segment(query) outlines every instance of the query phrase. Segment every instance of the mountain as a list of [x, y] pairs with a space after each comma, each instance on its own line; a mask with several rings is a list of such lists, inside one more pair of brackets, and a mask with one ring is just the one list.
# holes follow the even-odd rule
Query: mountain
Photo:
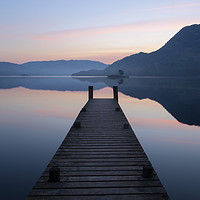
[[19, 65], [17, 64], [6, 62], [0, 62], [0, 76], [11, 76], [15, 75], [14, 76], [19, 74], [20, 72]]
[[108, 66], [105, 64], [97, 61], [83, 60], [60, 60], [56, 61], [40, 61], [28, 62], [20, 65], [12, 63], [4, 62], [0, 62], [0, 76], [24, 75], [37, 76], [66, 76], [79, 71], [84, 70], [98, 69], [101, 70], [105, 69]]
[[[183, 28], [162, 47], [158, 50], [154, 52], [150, 53], [145, 53], [141, 52], [124, 58], [115, 62], [107, 67], [106, 69], [101, 72], [104, 75], [117, 75], [120, 69], [124, 72], [124, 75], [135, 76], [200, 76], [200, 25], [195, 24], [195, 25], [188, 26]], [[76, 75], [81, 75], [81, 73], [76, 73]], [[85, 72], [84, 75], [87, 75]], [[89, 72], [88, 75], [91, 75]], [[93, 75], [97, 74], [92, 74]]]

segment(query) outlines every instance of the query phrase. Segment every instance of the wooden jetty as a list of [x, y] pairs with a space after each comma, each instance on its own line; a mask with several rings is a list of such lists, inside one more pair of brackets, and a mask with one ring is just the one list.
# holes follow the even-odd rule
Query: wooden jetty
[[93, 99], [93, 87], [89, 85], [89, 100], [80, 112], [72, 127], [56, 153], [39, 179], [30, 192], [27, 198], [28, 200], [37, 199], [52, 200], [50, 199], [85, 200], [148, 200], [169, 199], [167, 194], [140, 144], [124, 114], [118, 103], [118, 88], [114, 86], [114, 99]]

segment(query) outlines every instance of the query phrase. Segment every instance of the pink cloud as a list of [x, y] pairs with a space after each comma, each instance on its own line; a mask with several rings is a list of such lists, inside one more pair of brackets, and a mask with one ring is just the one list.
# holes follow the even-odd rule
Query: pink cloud
[[166, 6], [155, 8], [153, 9], [156, 10], [171, 9], [179, 8], [183, 8], [196, 7], [200, 6], [200, 3], [190, 3], [186, 4], [179, 4]]
[[118, 26], [103, 27], [97, 28], [91, 28], [75, 29], [67, 30], [63, 31], [51, 32], [39, 35], [33, 38], [33, 39], [38, 40], [45, 40], [60, 39], [65, 38], [78, 37], [82, 37], [94, 35], [98, 35], [111, 33], [116, 32], [123, 30], [123, 28], [127, 27], [128, 26], [120, 25]]
[[164, 27], [160, 25], [164, 24], [163, 23], [163, 20], [152, 21], [149, 20], [145, 21], [136, 22], [128, 24], [124, 24], [113, 26], [97, 27], [89, 28], [75, 29], [60, 31], [51, 32], [38, 35], [32, 38], [32, 39], [37, 40], [57, 40], [65, 38], [80, 37], [85, 37], [95, 35], [99, 35], [124, 32], [130, 31], [139, 32], [141, 32], [167, 30], [171, 30], [175, 28], [175, 22], [174, 24], [170, 21], [164, 22], [166, 23]]

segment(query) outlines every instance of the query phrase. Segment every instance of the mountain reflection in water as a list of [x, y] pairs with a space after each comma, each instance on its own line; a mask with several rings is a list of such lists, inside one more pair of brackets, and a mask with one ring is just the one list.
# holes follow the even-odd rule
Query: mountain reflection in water
[[114, 85], [119, 85], [119, 92], [130, 96], [135, 98], [142, 99], [148, 98], [155, 101], [159, 103], [173, 116], [180, 122], [186, 124], [191, 125], [195, 125], [200, 126], [200, 79], [183, 78], [143, 77], [122, 78], [114, 79], [103, 77], [72, 77], [74, 78], [66, 77], [28, 77], [26, 78], [16, 77], [14, 78], [0, 78], [0, 89], [5, 89], [19, 87], [23, 87], [31, 89], [47, 90], [70, 91], [86, 91], [89, 84], [90, 85], [95, 85], [95, 90], [101, 89], [108, 86], [111, 87]]
[[132, 78], [116, 79], [100, 78], [88, 79], [84, 78], [78, 79], [84, 81], [86, 80], [92, 83], [95, 82], [104, 82], [107, 86], [111, 87], [114, 85], [119, 85], [119, 91], [124, 94], [135, 98], [142, 99], [148, 98], [155, 101], [159, 103], [180, 122], [185, 124], [192, 125], [200, 125], [200, 81], [199, 79], [165, 78], [157, 78], [154, 77], [150, 78]]

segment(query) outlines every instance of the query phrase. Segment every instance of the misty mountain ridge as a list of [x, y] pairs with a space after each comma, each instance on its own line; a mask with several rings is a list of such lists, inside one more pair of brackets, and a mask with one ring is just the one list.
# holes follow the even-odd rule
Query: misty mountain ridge
[[88, 60], [59, 60], [55, 61], [35, 61], [29, 62], [22, 64], [17, 64], [6, 62], [0, 62], [0, 76], [19, 76], [23, 75], [36, 76], [67, 76], [71, 75], [71, 74], [82, 70], [86, 70], [97, 69], [101, 70], [106, 69], [107, 65], [101, 62]]
[[118, 71], [123, 69], [124, 75], [135, 76], [200, 76], [200, 25], [195, 24], [193, 25], [184, 27], [162, 47], [156, 51], [149, 53], [144, 53], [142, 52], [128, 56], [122, 59], [117, 61], [110, 65], [104, 70], [96, 70], [97, 74], [93, 73], [96, 71], [81, 72], [72, 75], [116, 75], [120, 72]]

